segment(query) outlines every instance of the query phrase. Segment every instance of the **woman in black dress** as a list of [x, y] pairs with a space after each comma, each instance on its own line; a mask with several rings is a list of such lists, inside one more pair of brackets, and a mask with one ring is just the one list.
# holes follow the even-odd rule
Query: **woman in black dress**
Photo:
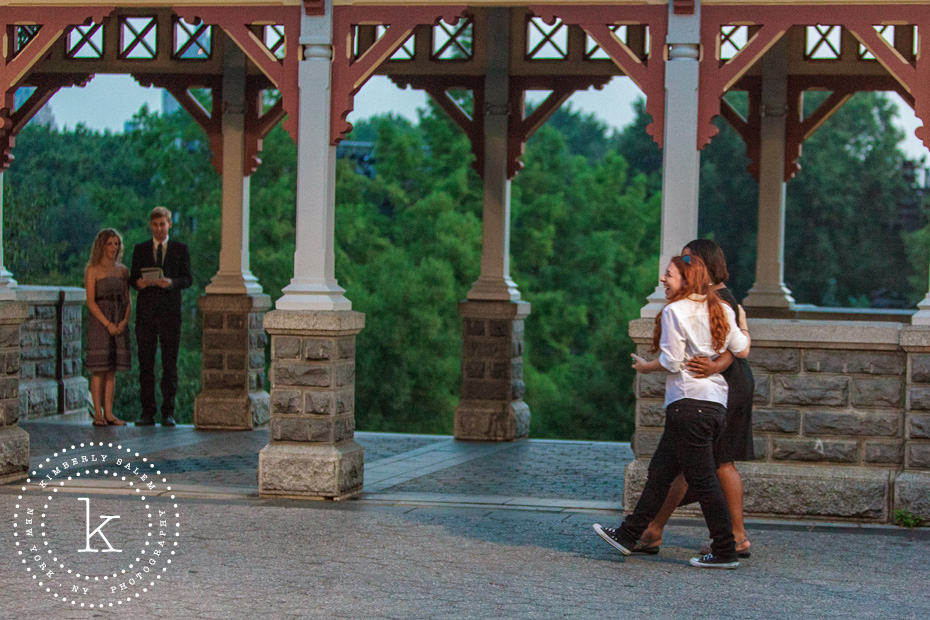
[[[697, 377], [704, 377], [720, 372], [728, 384], [726, 425], [714, 449], [718, 477], [728, 504], [738, 556], [749, 557], [751, 544], [746, 533], [743, 517], [743, 482], [734, 462], [754, 460], [752, 429], [752, 405], [754, 390], [753, 375], [746, 360], [735, 358], [728, 352], [713, 361], [706, 358], [695, 358], [688, 362], [688, 369]], [[718, 296], [735, 311], [740, 327], [745, 327], [745, 313], [724, 283], [729, 277], [723, 252], [713, 240], [697, 239], [687, 243], [681, 255], [695, 254], [706, 264]], [[662, 508], [643, 534], [634, 552], [654, 554], [658, 552], [664, 527], [676, 507], [696, 500], [688, 494], [687, 484], [680, 475], [672, 485]]]
[[121, 425], [126, 424], [112, 413], [115, 391], [115, 374], [117, 370], [128, 370], [131, 366], [128, 326], [131, 308], [128, 283], [129, 271], [120, 261], [123, 250], [122, 238], [116, 230], [104, 229], [97, 234], [85, 273], [86, 302], [90, 315], [88, 323], [85, 367], [92, 372], [90, 385], [94, 408], [94, 426]]

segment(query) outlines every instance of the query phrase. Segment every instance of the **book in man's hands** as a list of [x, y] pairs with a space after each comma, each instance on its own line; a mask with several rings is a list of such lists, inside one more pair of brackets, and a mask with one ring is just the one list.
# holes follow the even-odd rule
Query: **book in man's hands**
[[155, 281], [165, 277], [162, 269], [158, 267], [153, 267], [151, 268], [141, 268], [141, 279], [148, 281]]

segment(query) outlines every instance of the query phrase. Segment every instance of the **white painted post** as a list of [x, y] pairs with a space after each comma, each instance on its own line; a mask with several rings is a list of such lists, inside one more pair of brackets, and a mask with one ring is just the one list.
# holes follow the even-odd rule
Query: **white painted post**
[[[666, 100], [663, 145], [663, 167], [661, 233], [658, 275], [662, 274], [672, 256], [678, 255], [685, 244], [697, 236], [700, 156], [697, 146], [700, 33], [700, 2], [696, 3], [694, 15], [676, 15], [671, 1], [669, 5], [668, 52], [665, 80]], [[652, 318], [658, 314], [665, 302], [664, 289], [660, 284], [650, 296], [640, 313], [642, 318]]]
[[250, 272], [249, 245], [250, 179], [244, 173], [245, 152], [246, 72], [246, 57], [232, 41], [227, 39], [224, 48], [222, 135], [222, 200], [221, 245], [219, 261], [219, 270], [205, 289], [205, 294], [261, 294], [262, 290], [257, 278]]
[[352, 305], [335, 279], [334, 229], [335, 225], [335, 174], [336, 148], [330, 144], [330, 132], [332, 36], [332, 2], [327, 0], [325, 14], [321, 16], [302, 16], [300, 43], [303, 49], [303, 56], [299, 64], [300, 111], [298, 126], [296, 241], [293, 278], [276, 304], [278, 310], [350, 310]]
[[784, 180], [785, 162], [788, 63], [787, 54], [787, 43], [784, 38], [771, 48], [762, 59], [762, 110], [760, 145], [756, 278], [755, 283], [742, 303], [748, 308], [790, 308], [794, 301], [783, 281], [784, 265], [785, 206], [786, 184]]

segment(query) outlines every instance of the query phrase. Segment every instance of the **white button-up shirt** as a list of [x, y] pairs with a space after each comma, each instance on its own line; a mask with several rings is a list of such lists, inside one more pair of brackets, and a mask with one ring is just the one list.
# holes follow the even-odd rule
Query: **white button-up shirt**
[[728, 304], [721, 302], [730, 327], [724, 348], [717, 352], [713, 348], [708, 310], [704, 297], [694, 295], [667, 305], [662, 312], [659, 363], [670, 373], [667, 378], [665, 406], [685, 398], [715, 402], [726, 407], [728, 392], [727, 382], [719, 373], [706, 378], [695, 378], [686, 367], [686, 362], [694, 357], [703, 356], [714, 359], [726, 349], [735, 354], [746, 349], [749, 345], [748, 339], [737, 327], [734, 313]]

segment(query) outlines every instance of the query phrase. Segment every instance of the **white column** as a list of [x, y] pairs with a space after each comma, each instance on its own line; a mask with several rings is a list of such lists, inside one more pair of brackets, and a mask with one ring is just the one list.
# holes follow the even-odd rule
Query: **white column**
[[3, 238], [3, 172], [0, 170], [0, 300], [15, 300], [17, 283], [10, 272], [5, 268], [4, 261]]
[[[697, 236], [700, 154], [697, 147], [700, 32], [700, 3], [696, 3], [694, 15], [674, 15], [672, 2], [669, 2], [668, 57], [665, 68], [665, 93], [666, 97], [663, 146], [663, 168], [661, 233], [658, 275], [661, 276], [672, 256], [678, 255], [685, 244]], [[641, 310], [641, 318], [652, 318], [660, 311], [665, 302], [664, 289], [659, 283]]]
[[330, 144], [332, 30], [332, 2], [327, 0], [324, 16], [302, 16], [301, 43], [303, 54], [298, 71], [300, 94], [298, 133], [296, 240], [293, 278], [275, 305], [279, 310], [350, 310], [352, 305], [335, 279], [334, 227], [335, 223], [335, 174], [336, 148]]
[[482, 254], [480, 275], [467, 294], [467, 300], [519, 301], [520, 297], [518, 288], [509, 275], [509, 231], [511, 182], [507, 175], [507, 154], [508, 122], [510, 110], [509, 89], [510, 17], [509, 8], [489, 8], [488, 13], [488, 40], [495, 43], [488, 48], [488, 62], [485, 81], [484, 153], [482, 234]]
[[785, 180], [785, 162], [788, 64], [787, 53], [787, 43], [784, 38], [771, 48], [762, 59], [762, 85], [759, 178], [756, 280], [743, 302], [745, 307], [788, 308], [795, 302], [783, 281], [784, 263], [785, 207], [786, 184]]
[[260, 294], [262, 290], [256, 277], [250, 272], [249, 243], [250, 179], [244, 172], [245, 153], [246, 73], [246, 56], [228, 37], [224, 46], [224, 70], [222, 88], [222, 201], [221, 246], [219, 261], [219, 270], [205, 289], [205, 294]]

